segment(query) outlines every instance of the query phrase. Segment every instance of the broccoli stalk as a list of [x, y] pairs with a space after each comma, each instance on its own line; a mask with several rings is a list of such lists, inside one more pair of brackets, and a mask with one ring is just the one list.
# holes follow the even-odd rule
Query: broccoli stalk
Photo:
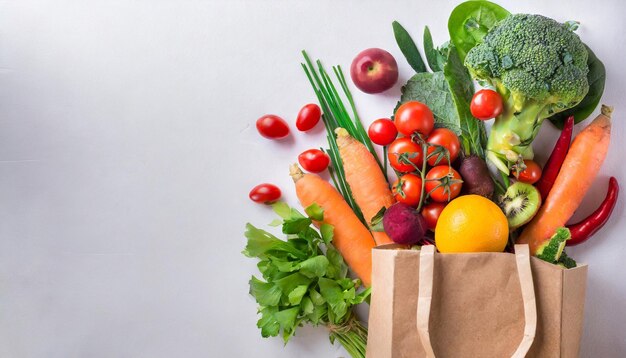
[[533, 154], [531, 144], [538, 132], [543, 120], [557, 113], [575, 106], [585, 97], [589, 89], [587, 78], [588, 68], [587, 61], [588, 51], [578, 36], [572, 32], [571, 28], [554, 20], [538, 15], [514, 14], [497, 23], [487, 34], [481, 43], [471, 49], [465, 59], [465, 64], [473, 78], [494, 88], [502, 97], [504, 108], [493, 124], [487, 145], [487, 157], [501, 171], [508, 175], [511, 168], [525, 159], [533, 159]]

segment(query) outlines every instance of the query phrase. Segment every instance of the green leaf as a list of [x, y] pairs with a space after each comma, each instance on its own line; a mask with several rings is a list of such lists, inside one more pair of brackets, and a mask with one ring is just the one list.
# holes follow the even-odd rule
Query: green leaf
[[279, 219], [274, 219], [271, 223], [267, 224], [272, 227], [276, 227], [281, 225], [283, 224], [283, 220]]
[[308, 315], [314, 312], [315, 308], [315, 306], [312, 301], [310, 297], [303, 297], [301, 303], [300, 301], [300, 305], [301, 313], [304, 315]]
[[260, 305], [267, 306], [276, 306], [279, 302], [282, 295], [280, 288], [273, 284], [260, 281], [256, 277], [252, 276], [251, 280], [249, 281], [250, 289], [250, 293], [256, 300]]
[[322, 305], [318, 305], [314, 306], [314, 308], [313, 312], [308, 315], [307, 317], [312, 323], [316, 325], [323, 321], [328, 311], [328, 306], [324, 304]]
[[358, 293], [355, 298], [349, 301], [350, 304], [356, 305], [361, 303], [365, 301], [370, 297], [371, 293], [371, 288], [368, 288]]
[[320, 226], [320, 230], [321, 236], [325, 244], [328, 245], [332, 242], [334, 235], [334, 228], [331, 224], [324, 223]]
[[452, 44], [449, 48], [448, 60], [444, 68], [444, 75], [448, 84], [461, 130], [461, 135], [464, 141], [470, 142], [470, 148], [466, 148], [465, 150], [484, 158], [484, 152], [487, 142], [487, 136], [484, 122], [477, 119], [472, 116], [469, 105], [472, 99], [474, 92], [473, 82], [469, 73], [462, 62], [455, 47]]
[[329, 266], [327, 271], [327, 275], [329, 278], [338, 279], [345, 277], [347, 274], [348, 268], [343, 259], [340, 253], [332, 246], [328, 246], [327, 249], [326, 255], [329, 261]]
[[323, 305], [327, 302], [326, 301], [322, 295], [316, 290], [312, 288], [309, 291], [309, 295], [312, 301], [316, 306]]
[[257, 327], [261, 329], [261, 333], [264, 338], [277, 336], [279, 333], [280, 327], [279, 323], [274, 316], [275, 313], [279, 311], [277, 307], [265, 307], [260, 311], [261, 317], [257, 323]]
[[297, 234], [308, 228], [312, 222], [308, 217], [304, 217], [300, 218], [293, 218], [285, 219], [282, 228], [282, 232], [285, 234]]
[[589, 90], [587, 94], [579, 104], [574, 107], [562, 112], [556, 114], [550, 118], [551, 121], [557, 128], [562, 129], [567, 118], [572, 115], [574, 116], [575, 123], [579, 123], [591, 115], [599, 103], [604, 91], [606, 76], [605, 68], [603, 64], [596, 56], [591, 49], [587, 45], [588, 55], [587, 64], [589, 68], [587, 78], [589, 85]]
[[370, 231], [379, 232], [384, 232], [383, 221], [384, 214], [386, 211], [386, 207], [383, 206], [375, 215], [376, 216], [372, 217], [370, 223], [369, 222]]
[[288, 298], [290, 304], [292, 305], [296, 305], [300, 304], [304, 296], [307, 292], [308, 288], [308, 286], [304, 285], [299, 285], [301, 286], [297, 286], [294, 290], [289, 293]]
[[295, 323], [297, 316], [299, 312], [299, 307], [293, 307], [276, 312], [274, 315], [275, 318], [284, 330], [293, 330], [295, 327]]
[[504, 19], [510, 14], [507, 10], [496, 4], [488, 1], [480, 0], [471, 0], [459, 4], [452, 12], [448, 21], [448, 28], [452, 44], [458, 49], [460, 61], [463, 62], [468, 51], [483, 39], [489, 30], [500, 20]]
[[323, 221], [324, 217], [323, 214], [323, 210], [318, 204], [314, 203], [312, 205], [308, 206], [305, 210], [305, 211], [309, 217], [313, 220], [318, 221]]
[[399, 22], [395, 21], [392, 24], [392, 25], [396, 41], [401, 51], [404, 55], [410, 65], [415, 71], [419, 73], [426, 72], [427, 70], [423, 60], [415, 43], [409, 34], [403, 26]]
[[343, 316], [347, 313], [347, 305], [343, 297], [343, 292], [340, 286], [336, 281], [324, 278], [320, 278], [319, 282], [320, 289], [320, 293], [328, 303], [336, 317], [336, 321], [340, 321]]
[[434, 48], [433, 40], [428, 26], [426, 26], [424, 30], [424, 34], [423, 38], [424, 44], [424, 50], [428, 64], [432, 71], [435, 72], [442, 71], [445, 60], [441, 54], [438, 50]]
[[284, 202], [279, 202], [272, 204], [272, 207], [274, 211], [274, 212], [284, 219], [290, 218], [291, 214], [291, 208]]
[[319, 255], [308, 259], [300, 263], [299, 267], [300, 269], [300, 273], [310, 278], [321, 277], [325, 275], [327, 271], [329, 264], [329, 260], [323, 255]]
[[285, 277], [281, 279], [275, 281], [275, 284], [282, 290], [283, 294], [288, 295], [298, 286], [304, 285], [308, 286], [312, 281], [311, 279], [305, 276], [298, 272], [296, 272]]
[[299, 258], [305, 258], [306, 254], [287, 242], [280, 240], [271, 234], [263, 230], [259, 229], [248, 223], [246, 227], [245, 235], [248, 239], [247, 244], [243, 252], [247, 257], [261, 257], [271, 252], [275, 255], [275, 252], [282, 252], [287, 253]]
[[298, 270], [299, 262], [297, 261], [284, 261], [276, 259], [277, 260], [272, 260], [272, 265], [274, 265], [280, 272], [284, 272], [287, 273], [292, 272]]

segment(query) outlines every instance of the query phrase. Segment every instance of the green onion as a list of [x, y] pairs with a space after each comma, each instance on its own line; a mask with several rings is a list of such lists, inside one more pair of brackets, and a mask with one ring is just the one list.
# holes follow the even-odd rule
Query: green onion
[[317, 69], [306, 52], [302, 51], [306, 63], [301, 64], [304, 71], [317, 97], [323, 112], [322, 119], [326, 128], [329, 147], [325, 152], [330, 156], [332, 166], [328, 169], [334, 184], [362, 222], [367, 225], [360, 210], [353, 197], [348, 184], [345, 179], [345, 175], [336, 141], [335, 130], [340, 127], [346, 129], [351, 136], [365, 145], [374, 157], [387, 179], [386, 160], [385, 166], [381, 165], [380, 160], [357, 113], [355, 104], [340, 66], [332, 66], [333, 71], [348, 102], [351, 113], [349, 112], [332, 80], [319, 60], [316, 61]]

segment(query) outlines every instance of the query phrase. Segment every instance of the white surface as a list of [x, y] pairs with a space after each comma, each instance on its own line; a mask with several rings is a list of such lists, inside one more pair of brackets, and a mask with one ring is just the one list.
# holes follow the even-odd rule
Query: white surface
[[[292, 122], [300, 106], [315, 99], [300, 66], [300, 50], [307, 49], [313, 57], [347, 68], [354, 54], [367, 47], [386, 47], [401, 65], [399, 85], [381, 97], [354, 92], [359, 111], [365, 122], [391, 114], [401, 85], [412, 73], [395, 44], [390, 23], [396, 18], [419, 40], [424, 25], [429, 25], [438, 44], [446, 40], [446, 19], [456, 2], [410, 1], [284, 1], [4, 1], [0, 2], [0, 357], [340, 357], [346, 353], [329, 343], [324, 329], [304, 328], [285, 349], [280, 339], [262, 339], [256, 325], [256, 304], [247, 294], [249, 276], [256, 272], [255, 262], [242, 256], [244, 222], [265, 225], [274, 217], [268, 208], [250, 203], [246, 196], [253, 185], [267, 181], [279, 184], [291, 205], [296, 203], [287, 167], [303, 149], [325, 145], [321, 126], [314, 134], [298, 134], [278, 143], [265, 140], [256, 133], [253, 122], [264, 113], [277, 113]], [[511, 12], [537, 12], [562, 20], [581, 20], [579, 33], [605, 63], [609, 74], [603, 102], [616, 105], [612, 147], [601, 173], [577, 218], [587, 213], [604, 197], [607, 175], [615, 175], [626, 186], [623, 153], [626, 115], [624, 57], [626, 50], [625, 5], [618, 1], [534, 1], [502, 1]], [[570, 250], [571, 256], [590, 265], [582, 357], [626, 357], [626, 293], [624, 201], [622, 197], [609, 224], [590, 243]], [[535, 147], [543, 161], [558, 132], [546, 124]]]

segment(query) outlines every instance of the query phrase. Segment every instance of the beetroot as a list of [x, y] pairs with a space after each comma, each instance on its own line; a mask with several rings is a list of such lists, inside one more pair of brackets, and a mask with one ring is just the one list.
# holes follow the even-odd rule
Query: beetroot
[[389, 207], [385, 212], [383, 219], [383, 226], [386, 233], [395, 243], [399, 244], [410, 245], [415, 244], [423, 238], [427, 230], [427, 225], [424, 218], [412, 207], [406, 204], [398, 202]]
[[491, 178], [489, 170], [485, 161], [482, 158], [472, 155], [463, 159], [459, 168], [459, 172], [464, 181], [463, 185], [463, 189], [466, 194], [476, 194], [490, 199], [494, 191], [494, 184]]

